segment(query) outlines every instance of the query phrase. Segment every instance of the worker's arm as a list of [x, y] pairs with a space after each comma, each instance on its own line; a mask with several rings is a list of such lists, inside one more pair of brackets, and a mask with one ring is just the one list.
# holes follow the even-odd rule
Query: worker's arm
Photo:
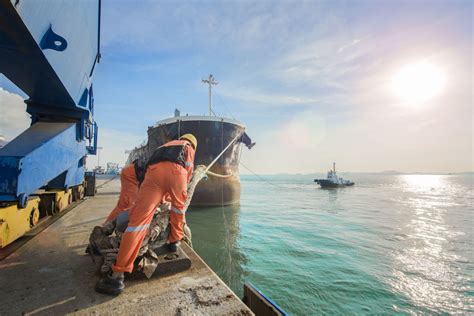
[[193, 172], [194, 166], [195, 151], [190, 145], [186, 146], [186, 153], [185, 168], [187, 172], [187, 182], [188, 184], [190, 180]]

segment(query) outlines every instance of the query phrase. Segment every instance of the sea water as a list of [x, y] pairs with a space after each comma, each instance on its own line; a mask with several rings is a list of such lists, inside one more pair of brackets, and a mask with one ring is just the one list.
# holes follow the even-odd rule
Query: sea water
[[289, 313], [295, 315], [324, 314], [357, 314], [474, 313], [473, 204], [473, 175], [411, 175], [343, 174], [339, 175], [356, 182], [355, 186], [336, 189], [321, 189], [312, 179], [325, 178], [324, 174], [314, 175], [284, 175], [259, 177], [241, 176], [242, 192], [240, 206], [190, 209], [186, 218], [192, 230], [194, 247], [212, 269], [241, 297], [244, 282], [251, 282]]

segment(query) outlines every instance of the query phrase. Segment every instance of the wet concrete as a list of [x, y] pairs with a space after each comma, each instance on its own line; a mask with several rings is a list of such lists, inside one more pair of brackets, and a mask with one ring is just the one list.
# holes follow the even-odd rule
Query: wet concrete
[[50, 315], [71, 313], [84, 314], [148, 314], [171, 315], [251, 315], [252, 313], [228, 287], [224, 284], [193, 250], [184, 245], [183, 249], [192, 261], [192, 266], [189, 270], [170, 276], [153, 278], [149, 280], [143, 277], [126, 278], [126, 288], [123, 294], [115, 298], [96, 293], [93, 288], [97, 278], [95, 272], [96, 268], [90, 257], [84, 253], [92, 227], [102, 222], [108, 213], [115, 205], [120, 187], [118, 178], [104, 184], [96, 197], [86, 200], [61, 218], [0, 263], [0, 315], [39, 314]]

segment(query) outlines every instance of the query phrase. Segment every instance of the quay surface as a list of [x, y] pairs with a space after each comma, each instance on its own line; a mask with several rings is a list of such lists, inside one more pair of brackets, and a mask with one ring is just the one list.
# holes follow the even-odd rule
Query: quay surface
[[0, 262], [0, 315], [51, 315], [71, 313], [76, 314], [110, 314], [211, 315], [221, 314], [230, 315], [253, 315], [246, 305], [231, 291], [191, 248], [183, 245], [183, 249], [192, 261], [191, 269], [171, 276], [148, 279], [135, 277], [126, 279], [126, 287], [124, 293], [116, 298], [96, 293], [93, 287], [98, 278], [95, 272], [96, 268], [90, 257], [84, 253], [91, 229], [102, 222], [115, 205], [120, 189], [120, 182], [117, 178], [105, 183], [101, 180], [103, 184], [95, 197], [85, 200], [5, 259]]

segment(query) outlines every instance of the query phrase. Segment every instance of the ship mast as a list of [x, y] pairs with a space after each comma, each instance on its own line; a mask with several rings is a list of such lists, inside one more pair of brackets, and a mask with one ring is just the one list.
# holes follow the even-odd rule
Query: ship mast
[[212, 74], [210, 74], [208, 78], [209, 79], [202, 79], [203, 84], [204, 83], [207, 83], [209, 86], [209, 116], [213, 115], [212, 114], [212, 85], [217, 85], [218, 83], [218, 82], [214, 80], [214, 78]]

